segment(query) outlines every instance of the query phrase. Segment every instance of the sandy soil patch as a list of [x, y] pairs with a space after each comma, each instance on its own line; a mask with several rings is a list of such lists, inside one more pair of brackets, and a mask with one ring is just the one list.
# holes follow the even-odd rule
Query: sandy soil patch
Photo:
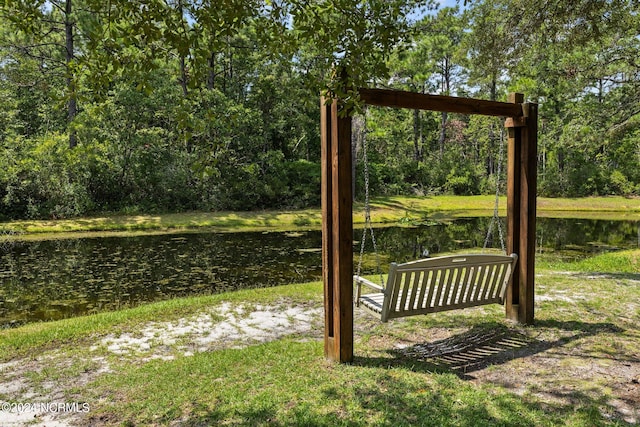
[[[321, 332], [323, 307], [307, 305], [258, 305], [254, 306], [234, 305], [226, 303], [188, 318], [184, 318], [171, 322], [151, 322], [138, 331], [103, 337], [87, 349], [85, 356], [90, 366], [72, 378], [62, 376], [60, 380], [42, 380], [44, 370], [64, 369], [76, 362], [54, 351], [28, 358], [0, 364], [0, 404], [4, 405], [0, 410], [0, 427], [32, 426], [47, 427], [65, 427], [81, 423], [83, 416], [90, 412], [90, 405], [86, 402], [69, 397], [67, 390], [79, 384], [86, 384], [112, 369], [106, 356], [112, 355], [121, 360], [142, 362], [157, 358], [168, 360], [181, 356], [189, 356], [199, 352], [227, 348], [236, 348], [278, 339], [290, 335], [296, 335], [318, 337]], [[41, 380], [29, 380], [35, 376]]]
[[126, 333], [118, 336], [110, 335], [104, 338], [90, 350], [95, 350], [104, 345], [109, 352], [119, 355], [134, 355], [150, 353], [149, 358], [160, 358], [171, 359], [175, 357], [169, 351], [176, 351], [185, 356], [208, 350], [233, 347], [238, 348], [248, 345], [275, 340], [286, 335], [311, 333], [313, 324], [322, 314], [322, 307], [286, 306], [266, 306], [258, 305], [254, 307], [236, 306], [226, 303], [209, 312], [202, 313], [192, 318], [181, 319], [175, 322], [152, 322], [136, 333]]

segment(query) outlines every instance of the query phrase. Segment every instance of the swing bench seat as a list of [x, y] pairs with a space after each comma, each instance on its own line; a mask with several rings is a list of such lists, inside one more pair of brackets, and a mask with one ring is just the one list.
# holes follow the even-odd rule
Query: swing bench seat
[[[516, 254], [504, 255], [466, 254], [424, 259], [400, 264], [391, 263], [386, 288], [359, 276], [354, 276], [354, 281], [357, 285], [356, 304], [361, 304], [376, 315], [380, 315], [382, 323], [391, 319], [496, 303], [503, 304], [507, 287], [515, 268], [518, 257]], [[362, 285], [374, 290], [370, 293], [362, 293]]]

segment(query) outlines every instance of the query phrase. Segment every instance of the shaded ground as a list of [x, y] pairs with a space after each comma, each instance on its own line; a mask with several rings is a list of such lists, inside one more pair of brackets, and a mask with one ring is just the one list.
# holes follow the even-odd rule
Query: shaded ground
[[[381, 334], [368, 336], [368, 354], [358, 359], [358, 363], [388, 365], [391, 359], [396, 364], [412, 365], [413, 369], [437, 372], [452, 372], [460, 378], [477, 384], [504, 388], [524, 397], [538, 399], [550, 408], [580, 403], [594, 403], [605, 417], [634, 425], [640, 425], [640, 310], [636, 296], [640, 286], [640, 274], [588, 274], [565, 272], [554, 272], [548, 276], [538, 275], [538, 288], [536, 298], [536, 310], [539, 314], [534, 327], [526, 327], [505, 321], [501, 322], [482, 321], [480, 316], [474, 316], [473, 324], [461, 313], [452, 315], [460, 323], [461, 328], [435, 327], [423, 329], [389, 327]], [[483, 312], [492, 308], [478, 308], [470, 311]], [[546, 285], [552, 275], [554, 286]], [[404, 319], [399, 322], [412, 323], [412, 319]], [[375, 323], [360, 328], [375, 328]], [[361, 318], [370, 323], [371, 316]], [[574, 289], [584, 289], [579, 294]]]
[[[608, 418], [622, 420], [631, 424], [640, 423], [640, 357], [591, 354], [589, 348], [599, 340], [610, 339], [624, 331], [609, 323], [587, 323], [577, 322], [561, 323], [544, 321], [536, 323], [537, 330], [521, 330], [516, 325], [484, 324], [452, 335], [445, 330], [432, 331], [438, 339], [414, 342], [410, 339], [390, 350], [386, 350], [398, 363], [419, 362], [424, 370], [452, 372], [463, 379], [478, 384], [490, 384], [508, 389], [517, 394], [533, 396], [550, 406], [592, 402], [596, 403]], [[370, 364], [371, 360], [364, 358], [359, 363]]]

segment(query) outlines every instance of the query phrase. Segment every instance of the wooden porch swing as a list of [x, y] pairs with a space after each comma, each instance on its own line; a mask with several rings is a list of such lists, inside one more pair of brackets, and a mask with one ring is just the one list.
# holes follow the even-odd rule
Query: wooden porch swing
[[[510, 255], [488, 254], [460, 254], [417, 260], [399, 264], [394, 262], [390, 265], [386, 287], [380, 268], [380, 263], [374, 230], [371, 217], [369, 176], [367, 109], [364, 109], [364, 126], [362, 132], [362, 159], [364, 179], [364, 209], [365, 223], [360, 244], [360, 254], [354, 281], [356, 288], [355, 306], [362, 306], [379, 317], [383, 323], [391, 319], [465, 308], [496, 303], [503, 305], [507, 286], [515, 269], [518, 257], [514, 252]], [[505, 251], [504, 235], [499, 216], [500, 179], [504, 154], [504, 134], [502, 131], [498, 151], [496, 188], [493, 216], [489, 225], [483, 247], [483, 251], [487, 249], [495, 224], [498, 229], [502, 251]], [[375, 283], [361, 275], [365, 244], [369, 232], [376, 257], [380, 284]], [[363, 286], [374, 292], [362, 293]]]
[[[356, 302], [373, 312], [380, 315], [383, 323], [391, 319], [497, 303], [503, 305], [508, 282], [511, 278], [518, 258], [516, 254], [507, 255], [489, 254], [466, 254], [448, 256], [412, 261], [400, 264], [391, 263], [386, 287], [381, 286], [363, 277], [355, 276], [354, 281], [357, 286]], [[361, 294], [362, 285], [370, 288], [377, 292]]]
[[[386, 288], [359, 278], [361, 285], [374, 287], [374, 293], [357, 295], [362, 303], [380, 314], [382, 321], [395, 317], [433, 312], [490, 303], [504, 303], [507, 317], [524, 324], [532, 324], [534, 320], [534, 277], [536, 211], [537, 151], [537, 104], [525, 103], [522, 94], [511, 94], [508, 102], [500, 102], [423, 94], [392, 90], [363, 88], [356, 91], [365, 105], [426, 110], [505, 117], [508, 132], [507, 155], [507, 232], [505, 253], [510, 255], [461, 255], [414, 261], [402, 264], [392, 264]], [[322, 254], [325, 309], [325, 356], [333, 361], [348, 362], [353, 361], [353, 241], [351, 119], [342, 100], [322, 97], [321, 104], [322, 232]]]

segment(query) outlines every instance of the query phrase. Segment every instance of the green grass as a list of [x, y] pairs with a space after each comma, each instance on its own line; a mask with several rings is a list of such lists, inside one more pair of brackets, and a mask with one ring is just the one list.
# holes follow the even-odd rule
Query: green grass
[[138, 329], [143, 325], [161, 318], [166, 321], [183, 317], [225, 301], [233, 303], [245, 302], [267, 304], [282, 299], [298, 302], [303, 302], [321, 298], [321, 283], [309, 283], [292, 286], [282, 286], [275, 293], [270, 289], [252, 289], [208, 296], [200, 296], [167, 300], [116, 311], [107, 312], [50, 322], [33, 323], [13, 329], [0, 330], [0, 362], [62, 346], [69, 348], [99, 336]]
[[82, 232], [98, 235], [110, 232], [150, 233], [154, 231], [165, 232], [174, 230], [179, 231], [207, 228], [214, 228], [221, 231], [246, 230], [272, 228], [291, 228], [291, 226], [319, 226], [321, 221], [320, 213], [317, 209], [296, 211], [226, 212], [199, 212], [173, 213], [158, 215], [117, 215], [70, 219], [54, 220], [29, 220], [13, 221], [0, 224], [0, 230], [6, 233], [31, 234], [54, 233], [58, 234]]
[[111, 376], [95, 384], [95, 397], [111, 392], [128, 403], [107, 405], [96, 416], [110, 417], [115, 413], [124, 414], [116, 420], [131, 425], [164, 425], [180, 419], [182, 425], [221, 425], [372, 426], [377, 425], [400, 426], [451, 426], [455, 425], [484, 426], [511, 425], [515, 426], [556, 425], [563, 421], [569, 421], [568, 425], [590, 425], [581, 421], [581, 410], [567, 409], [547, 414], [534, 402], [519, 398], [510, 393], [475, 387], [451, 374], [435, 374], [403, 365], [389, 366], [375, 359], [359, 358], [351, 365], [328, 364], [323, 357], [321, 344], [316, 342], [303, 343], [282, 340], [277, 342], [243, 349], [204, 353], [170, 362], [151, 362], [140, 368], [128, 369], [117, 376]]
[[[639, 250], [601, 255], [574, 263], [539, 264], [537, 270], [536, 324], [529, 328], [504, 321], [502, 307], [494, 306], [415, 317], [382, 324], [371, 316], [356, 310], [355, 362], [348, 364], [334, 364], [324, 359], [321, 329], [243, 348], [217, 348], [187, 356], [175, 351], [173, 360], [149, 359], [149, 352], [119, 356], [94, 344], [107, 334], [138, 333], [145, 325], [193, 316], [225, 302], [250, 307], [285, 302], [321, 306], [322, 284], [314, 283], [244, 291], [161, 302], [130, 309], [0, 331], [0, 354], [3, 361], [14, 360], [34, 367], [21, 374], [33, 389], [44, 393], [54, 384], [66, 401], [88, 402], [92, 409], [81, 422], [93, 425], [146, 426], [150, 425], [347, 426], [627, 426], [628, 407], [637, 401], [638, 385], [631, 380], [640, 373], [640, 321]], [[429, 350], [420, 357], [419, 348], [446, 350], [440, 357]], [[15, 374], [0, 369], [0, 383]], [[468, 343], [480, 338], [486, 341], [466, 351]], [[111, 371], [97, 374], [103, 358]], [[14, 401], [16, 396], [0, 391], [0, 399]]]
[[595, 273], [636, 274], [640, 273], [640, 253], [636, 250], [626, 250], [628, 251], [613, 252], [600, 254], [583, 260], [572, 262], [560, 262], [545, 258], [543, 261], [537, 263], [538, 267], [562, 271], [566, 270], [573, 271], [593, 272]]
[[[117, 215], [58, 220], [33, 220], [13, 221], [0, 224], [0, 232], [7, 234], [19, 234], [21, 238], [42, 238], [43, 234], [56, 233], [57, 239], [67, 233], [83, 232], [98, 235], [115, 232], [139, 233], [180, 231], [207, 228], [225, 231], [276, 229], [289, 230], [297, 228], [319, 228], [321, 224], [321, 213], [318, 208], [296, 211], [216, 212], [196, 212], [155, 215]], [[458, 196], [404, 197], [396, 196], [375, 199], [372, 203], [372, 221], [379, 223], [405, 223], [430, 219], [487, 216], [493, 214], [494, 196]], [[601, 197], [577, 199], [538, 199], [538, 216], [565, 217], [592, 219], [640, 219], [640, 198]], [[362, 203], [355, 203], [353, 221], [358, 224], [365, 222]], [[503, 215], [506, 211], [506, 198], [502, 197], [499, 205]]]

